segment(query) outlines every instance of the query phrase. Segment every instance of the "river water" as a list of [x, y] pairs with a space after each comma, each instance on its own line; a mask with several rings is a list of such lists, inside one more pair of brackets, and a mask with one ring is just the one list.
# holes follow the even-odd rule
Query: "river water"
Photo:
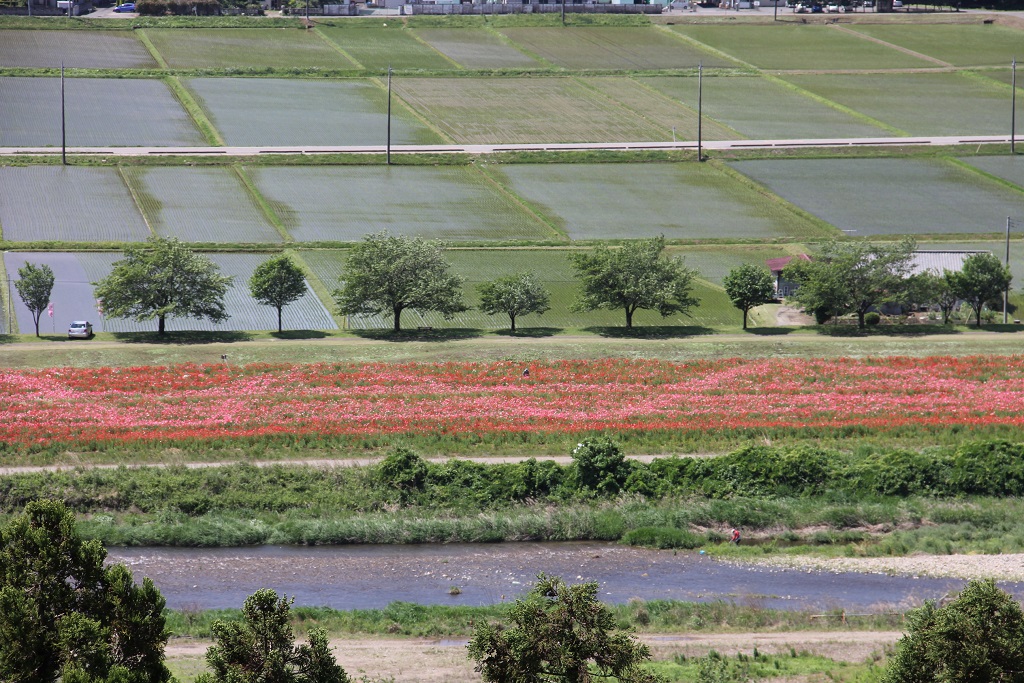
[[[963, 580], [896, 577], [879, 574], [839, 573], [758, 567], [720, 562], [693, 552], [660, 551], [603, 543], [581, 542], [573, 543], [535, 543], [301, 547], [291, 546], [203, 549], [159, 548], [109, 548], [109, 560], [128, 564], [140, 581], [144, 575], [152, 578], [173, 609], [239, 608], [248, 596], [263, 586], [295, 598], [295, 605], [326, 606], [337, 609], [380, 608], [395, 600], [424, 604], [485, 605], [511, 600], [525, 591], [539, 572], [560, 576], [568, 582], [598, 581], [602, 600], [618, 604], [633, 598], [697, 601], [724, 600], [770, 608], [870, 612], [907, 608], [961, 589]], [[1002, 585], [1020, 599], [1024, 594], [1024, 584]], [[454, 585], [462, 592], [450, 595]]]

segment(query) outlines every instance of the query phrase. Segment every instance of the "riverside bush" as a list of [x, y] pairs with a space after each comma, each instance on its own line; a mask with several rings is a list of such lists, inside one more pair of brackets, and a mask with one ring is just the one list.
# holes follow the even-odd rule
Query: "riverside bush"
[[[453, 459], [446, 462], [428, 462], [409, 450], [397, 450], [375, 467], [252, 466], [243, 464], [209, 468], [123, 468], [14, 474], [0, 478], [0, 513], [18, 513], [32, 499], [60, 498], [77, 513], [174, 514], [190, 519], [230, 513], [277, 514], [297, 511], [306, 516], [328, 518], [403, 508], [460, 515], [503, 510], [531, 503], [562, 505], [586, 502], [620, 504], [622, 500], [706, 499], [707, 505], [689, 509], [687, 523], [702, 524], [701, 515], [743, 526], [760, 527], [783, 521], [787, 512], [774, 501], [803, 498], [834, 502], [828, 522], [840, 528], [883, 523], [892, 517], [885, 508], [864, 505], [877, 497], [912, 497], [951, 498], [967, 496], [1012, 497], [1024, 495], [1024, 445], [1003, 441], [983, 441], [917, 452], [899, 449], [851, 454], [822, 448], [749, 446], [717, 458], [658, 458], [647, 465], [619, 458], [621, 452], [611, 441], [588, 447], [588, 455], [567, 466], [532, 459], [516, 463], [490, 464]], [[952, 507], [941, 512], [950, 520], [975, 521], [980, 512]], [[588, 537], [611, 538], [619, 523], [609, 523], [604, 529], [591, 531]], [[253, 531], [238, 529], [230, 535], [252, 537]], [[648, 521], [629, 526], [661, 526], [660, 522]]]

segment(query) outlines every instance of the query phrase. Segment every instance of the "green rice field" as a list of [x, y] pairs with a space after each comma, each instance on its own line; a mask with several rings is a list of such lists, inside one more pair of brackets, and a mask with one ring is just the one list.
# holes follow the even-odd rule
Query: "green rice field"
[[1013, 57], [1023, 55], [1021, 31], [1001, 26], [980, 24], [970, 25], [878, 25], [859, 24], [849, 27], [855, 31], [957, 66], [1009, 66]]
[[176, 29], [148, 29], [144, 32], [170, 68], [208, 68], [255, 69], [271, 67], [280, 69], [295, 68], [354, 69], [357, 65], [342, 54], [316, 32], [295, 28], [272, 28], [268, 29], [210, 29], [187, 31]]
[[453, 141], [464, 144], [608, 142], [644, 140], [671, 141], [671, 126], [656, 125], [574, 78], [461, 78], [457, 79], [415, 78], [393, 81], [393, 85], [400, 96]]
[[94, 241], [144, 241], [151, 234], [117, 169], [103, 168], [47, 166], [8, 167], [0, 167], [0, 229], [5, 240], [22, 242], [49, 241], [89, 242]]
[[730, 270], [747, 263], [765, 267], [768, 259], [790, 256], [808, 252], [808, 248], [801, 244], [776, 245], [760, 244], [745, 245], [735, 244], [733, 245], [698, 245], [675, 247], [669, 247], [666, 251], [669, 255], [682, 257], [688, 267], [698, 270], [702, 279], [721, 287], [724, 279]]
[[731, 61], [699, 48], [673, 35], [668, 31], [653, 27], [635, 27], [543, 28], [504, 28], [499, 31], [527, 53], [536, 55], [552, 64], [573, 70], [602, 69], [632, 70], [669, 69], [694, 69], [701, 62], [706, 66], [722, 67], [735, 66]]
[[857, 111], [912, 135], [996, 134], [1009, 132], [1010, 91], [988, 81], [955, 73], [914, 73], [901, 74], [786, 75], [785, 80], [820, 96]]
[[260, 192], [267, 198], [293, 238], [299, 241], [357, 241], [367, 234], [381, 231], [449, 240], [540, 240], [563, 239], [558, 234], [524, 209], [481, 173], [472, 168], [444, 166], [377, 167], [255, 167], [249, 170]]
[[339, 47], [362, 67], [375, 70], [386, 70], [389, 66], [395, 69], [458, 69], [459, 66], [416, 36], [412, 31], [402, 28], [400, 22], [392, 21], [388, 28], [386, 18], [381, 21], [380, 27], [368, 27], [364, 24], [354, 27], [320, 27], [316, 30]]
[[[624, 323], [624, 312], [602, 310], [583, 313], [572, 312], [569, 308], [578, 295], [578, 284], [565, 250], [468, 250], [454, 249], [446, 254], [455, 272], [467, 279], [464, 290], [467, 303], [474, 306], [479, 302], [477, 288], [479, 284], [507, 274], [526, 271], [533, 272], [551, 294], [551, 309], [542, 315], [534, 314], [517, 319], [517, 328], [575, 328], [612, 326], [621, 327]], [[702, 280], [695, 282], [694, 293], [702, 302], [689, 316], [672, 316], [664, 319], [654, 311], [638, 311], [634, 319], [636, 325], [675, 325], [717, 327], [739, 325], [742, 315], [732, 305], [722, 290]], [[469, 310], [448, 321], [433, 312], [421, 315], [413, 311], [403, 312], [403, 327], [427, 326], [435, 327], [499, 329], [508, 327], [508, 316], [488, 316], [477, 310]], [[328, 289], [335, 290], [343, 272], [344, 254], [336, 251], [301, 251], [301, 256], [316, 276]], [[390, 317], [376, 316], [350, 316], [347, 326], [357, 329], [386, 329], [392, 327]], [[688, 268], [698, 266], [687, 260]]]
[[573, 165], [513, 165], [489, 166], [487, 170], [539, 211], [549, 216], [574, 240], [640, 238], [664, 235], [670, 239], [699, 239], [824, 237], [826, 232], [792, 212], [777, 200], [739, 182], [712, 164], [577, 164]]
[[916, 159], [789, 159], [733, 162], [731, 166], [764, 185], [794, 204], [854, 236], [917, 234], [986, 233], [1003, 231], [1006, 216], [1019, 215], [1024, 204], [1024, 193], [1013, 190], [945, 161]]
[[[162, 80], [150, 79], [67, 78], [65, 84], [67, 146], [201, 146], [206, 144], [188, 115]], [[0, 146], [61, 146], [61, 95], [59, 78], [0, 77]]]
[[934, 63], [831, 26], [780, 23], [766, 27], [762, 25], [675, 25], [673, 29], [703, 44], [714, 48], [746, 63], [763, 69], [814, 70], [886, 69], [936, 67]]
[[452, 28], [424, 28], [415, 30], [416, 35], [453, 61], [468, 69], [539, 68], [544, 67], [542, 63], [518, 50], [497, 34], [485, 30]]
[[39, 67], [60, 68], [62, 61], [67, 68], [118, 68], [131, 69], [156, 67], [156, 62], [145, 47], [132, 33], [105, 31], [21, 30], [0, 29], [0, 67]]
[[[233, 146], [282, 145], [385, 145], [387, 133], [387, 91], [368, 80], [309, 80], [287, 79], [201, 78], [189, 80], [187, 84], [227, 143]], [[430, 144], [444, 141], [400, 106], [394, 106], [390, 131], [393, 144]]]
[[280, 242], [282, 238], [249, 195], [233, 167], [135, 167], [124, 169], [124, 175], [140, 204], [149, 224], [156, 234], [194, 242], [267, 243]]
[[[796, 90], [759, 76], [745, 77], [712, 77], [703, 79], [703, 114], [749, 138], [766, 139], [855, 137], [874, 137], [888, 134], [885, 130], [846, 112], [823, 103]], [[667, 76], [640, 79], [642, 83], [694, 108], [697, 102], [697, 79]], [[709, 131], [705, 120], [705, 135], [710, 139], [716, 139], [714, 133]]]

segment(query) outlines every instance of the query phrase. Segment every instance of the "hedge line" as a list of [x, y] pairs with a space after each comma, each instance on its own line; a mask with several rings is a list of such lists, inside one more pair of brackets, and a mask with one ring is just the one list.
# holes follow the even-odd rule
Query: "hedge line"
[[743, 498], [906, 496], [958, 497], [974, 495], [1004, 497], [1024, 495], [1024, 444], [1001, 441], [982, 441], [920, 451], [896, 449], [857, 455], [807, 446], [788, 447], [748, 446], [717, 458], [659, 458], [647, 464], [625, 459], [619, 446], [606, 439], [591, 439], [575, 449], [573, 464], [565, 466], [532, 459], [512, 464], [485, 464], [457, 459], [431, 464], [405, 448], [396, 450], [375, 467], [321, 469], [302, 466], [257, 467], [243, 464], [212, 468], [120, 468], [11, 475], [0, 479], [0, 513], [19, 512], [27, 502], [39, 498], [62, 498], [75, 512], [170, 511], [195, 516], [218, 511], [247, 510], [282, 512], [289, 510], [374, 512], [403, 507], [451, 510], [492, 510], [530, 502], [564, 502], [610, 498], [623, 494], [638, 494], [653, 499], [700, 495], [715, 499]]

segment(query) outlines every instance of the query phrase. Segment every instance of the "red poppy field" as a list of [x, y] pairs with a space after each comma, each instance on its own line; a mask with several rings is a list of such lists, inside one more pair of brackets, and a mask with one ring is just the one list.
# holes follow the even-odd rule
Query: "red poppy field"
[[78, 449], [150, 442], [165, 444], [300, 437], [306, 441], [345, 444], [373, 438], [379, 443], [418, 437], [455, 443], [468, 439], [534, 441], [597, 433], [669, 435], [662, 443], [676, 442], [671, 435], [787, 435], [806, 439], [837, 434], [909, 433], [924, 436], [935, 431], [1010, 433], [1024, 425], [1024, 356], [928, 357], [924, 358], [722, 360], [678, 363], [650, 360], [602, 360], [520, 363], [246, 365], [180, 365], [165, 367], [24, 370], [0, 372], [0, 441], [8, 452], [74, 446]]

